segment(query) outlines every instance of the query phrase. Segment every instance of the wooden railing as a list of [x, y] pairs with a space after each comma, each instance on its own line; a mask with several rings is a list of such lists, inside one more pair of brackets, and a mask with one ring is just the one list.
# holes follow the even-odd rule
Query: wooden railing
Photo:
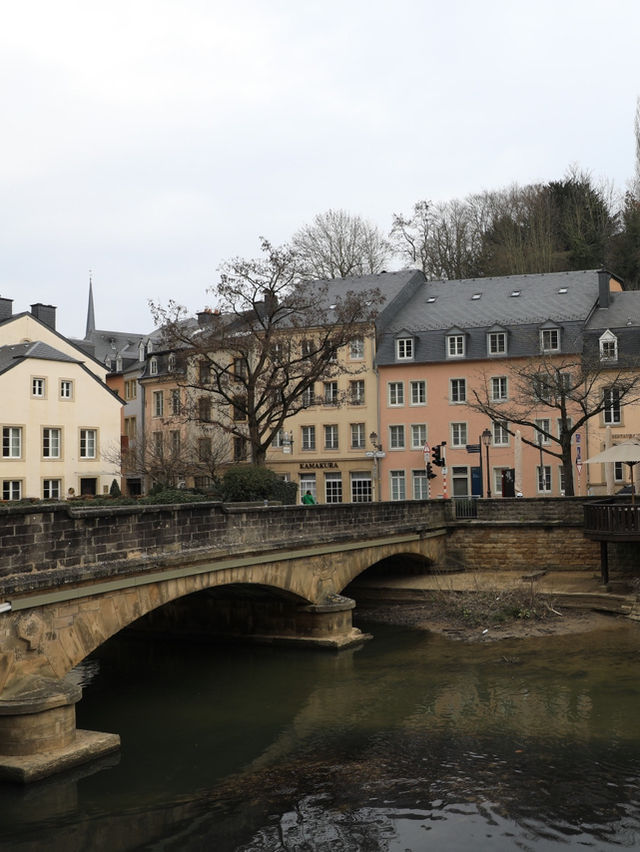
[[612, 501], [588, 504], [584, 506], [585, 534], [590, 538], [604, 540], [629, 540], [640, 539], [640, 503]]

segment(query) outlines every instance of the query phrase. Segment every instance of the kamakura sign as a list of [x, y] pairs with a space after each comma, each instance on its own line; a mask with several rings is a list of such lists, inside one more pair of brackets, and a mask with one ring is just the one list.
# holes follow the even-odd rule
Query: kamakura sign
[[337, 463], [333, 461], [329, 461], [325, 462], [310, 462], [300, 463], [300, 470], [325, 469], [336, 469], [339, 467]]

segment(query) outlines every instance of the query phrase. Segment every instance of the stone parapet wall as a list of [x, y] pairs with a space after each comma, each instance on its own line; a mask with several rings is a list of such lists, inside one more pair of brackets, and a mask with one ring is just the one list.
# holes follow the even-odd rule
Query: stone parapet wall
[[27, 507], [0, 507], [0, 591], [19, 588], [23, 590], [37, 589], [50, 580], [47, 576], [56, 573], [56, 582], [76, 582], [99, 576], [130, 572], [133, 562], [141, 567], [176, 562], [187, 552], [192, 558], [200, 552], [203, 559], [230, 554], [327, 543], [343, 540], [351, 541], [411, 531], [441, 528], [445, 525], [445, 504], [441, 501], [405, 501], [394, 503], [342, 504], [333, 506], [235, 507], [214, 503], [196, 503], [167, 506], [76, 508], [61, 504]]

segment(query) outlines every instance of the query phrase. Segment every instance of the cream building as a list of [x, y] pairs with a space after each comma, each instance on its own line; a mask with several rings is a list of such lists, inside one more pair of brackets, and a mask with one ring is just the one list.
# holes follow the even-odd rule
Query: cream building
[[14, 500], [28, 498], [58, 499], [78, 494], [95, 495], [108, 493], [113, 479], [120, 480], [117, 458], [120, 444], [120, 400], [105, 384], [106, 369], [55, 330], [55, 307], [35, 304], [30, 313], [12, 314], [10, 299], [0, 299], [0, 390], [3, 402], [0, 424], [2, 431], [2, 453], [0, 457], [0, 481], [2, 500]]

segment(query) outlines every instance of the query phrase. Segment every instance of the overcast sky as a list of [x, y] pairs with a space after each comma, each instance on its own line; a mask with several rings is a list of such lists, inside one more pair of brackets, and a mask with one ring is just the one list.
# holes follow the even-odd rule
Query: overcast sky
[[316, 0], [45, 0], [4, 1], [0, 34], [0, 174], [2, 206], [0, 225], [0, 295], [14, 299], [15, 313], [38, 301], [58, 306], [58, 329], [69, 336], [84, 336], [89, 274], [92, 270], [97, 327], [143, 333], [153, 328], [147, 301], [176, 299], [193, 311], [214, 302], [205, 290], [216, 283], [219, 263], [233, 256], [257, 256], [260, 234], [280, 244], [320, 212], [338, 207], [371, 220], [387, 232], [394, 212], [408, 212], [418, 199], [445, 200], [482, 190], [560, 178], [573, 163], [624, 190], [634, 168], [633, 118], [640, 87], [640, 2], [636, 0]]

